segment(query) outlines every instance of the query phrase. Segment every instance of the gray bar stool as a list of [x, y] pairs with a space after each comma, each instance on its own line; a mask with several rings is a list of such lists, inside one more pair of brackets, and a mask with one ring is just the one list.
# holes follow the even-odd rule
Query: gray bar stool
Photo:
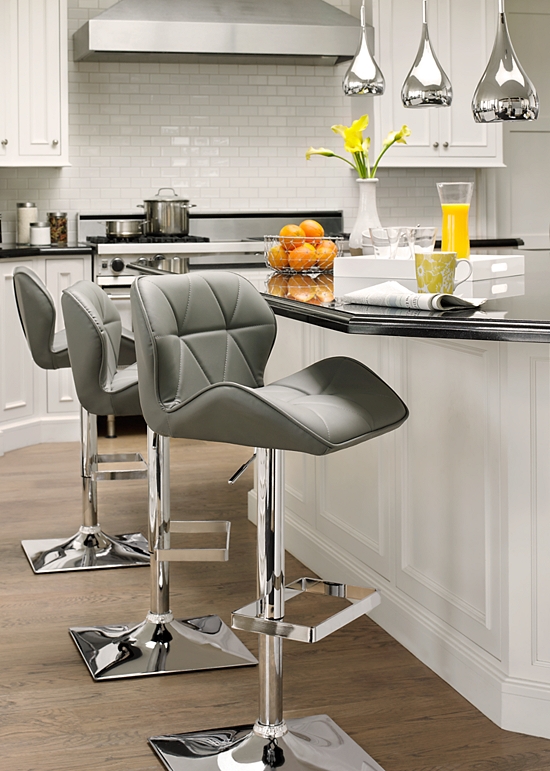
[[[170, 522], [169, 442], [148, 432], [148, 457], [154, 461], [148, 464], [149, 514], [148, 540], [151, 571], [151, 604], [149, 613], [143, 622], [132, 625], [120, 624], [107, 626], [73, 627], [69, 631], [94, 680], [105, 680], [258, 664], [257, 660], [223, 621], [216, 614], [176, 621], [170, 611], [169, 582], [169, 561], [224, 561], [228, 559], [229, 522], [192, 521]], [[79, 400], [90, 414], [132, 415], [141, 413], [138, 390], [137, 364], [118, 371], [116, 366], [120, 328], [113, 316], [112, 303], [102, 290], [92, 282], [80, 281], [62, 293], [62, 304], [72, 368]], [[213, 548], [171, 549], [170, 531], [184, 534], [197, 533], [213, 534], [216, 540], [223, 539], [223, 546]]]
[[[172, 771], [229, 769], [246, 771], [284, 767], [292, 771], [380, 771], [379, 765], [325, 714], [285, 722], [283, 715], [282, 680], [282, 639], [315, 642], [380, 604], [378, 591], [305, 577], [284, 587], [284, 450], [323, 455], [355, 445], [400, 427], [409, 414], [406, 406], [393, 390], [366, 366], [352, 359], [340, 357], [322, 360], [287, 378], [264, 387], [263, 372], [275, 338], [275, 319], [265, 300], [246, 280], [231, 273], [212, 272], [180, 276], [140, 277], [134, 283], [131, 293], [142, 411], [151, 432], [160, 435], [226, 442], [257, 447], [258, 479], [258, 600], [233, 613], [233, 627], [259, 633], [260, 700], [258, 718], [254, 726], [239, 726], [151, 738], [150, 744], [166, 767]], [[285, 603], [307, 592], [350, 599], [351, 604], [315, 625], [285, 622]]]
[[[74, 536], [67, 538], [24, 540], [22, 546], [34, 573], [51, 573], [87, 569], [141, 566], [149, 564], [147, 540], [139, 533], [110, 536], [103, 532], [98, 522], [97, 501], [97, 480], [144, 478], [147, 470], [98, 471], [98, 464], [144, 460], [138, 454], [97, 455], [97, 419], [81, 406], [80, 414], [81, 442], [82, 513], [82, 525]], [[40, 367], [47, 370], [71, 368], [65, 330], [56, 332], [56, 310], [52, 296], [38, 275], [27, 267], [19, 266], [14, 269], [14, 289], [17, 308], [33, 360]], [[135, 363], [135, 351], [132, 331], [122, 329], [119, 361], [121, 365]], [[120, 323], [118, 312], [113, 305], [114, 314]]]

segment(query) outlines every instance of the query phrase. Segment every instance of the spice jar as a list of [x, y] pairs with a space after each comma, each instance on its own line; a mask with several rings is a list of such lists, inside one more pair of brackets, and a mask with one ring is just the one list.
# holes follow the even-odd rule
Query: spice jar
[[34, 246], [49, 246], [51, 242], [50, 239], [50, 226], [49, 222], [41, 221], [30, 223], [30, 244]]
[[66, 246], [67, 244], [67, 212], [49, 212], [48, 215], [51, 237], [51, 245]]
[[17, 215], [16, 218], [16, 244], [21, 245], [28, 245], [30, 242], [30, 226], [31, 222], [36, 222], [38, 218], [38, 212], [35, 203], [26, 202], [16, 204]]

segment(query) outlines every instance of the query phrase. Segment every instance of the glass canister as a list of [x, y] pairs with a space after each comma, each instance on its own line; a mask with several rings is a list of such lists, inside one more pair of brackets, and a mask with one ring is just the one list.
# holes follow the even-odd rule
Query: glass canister
[[30, 223], [38, 221], [38, 211], [35, 203], [29, 202], [16, 203], [16, 209], [17, 213], [16, 220], [16, 244], [21, 245], [26, 245], [30, 244]]
[[30, 244], [34, 246], [49, 246], [51, 242], [50, 237], [50, 224], [46, 221], [38, 221], [36, 222], [30, 223]]
[[55, 212], [48, 212], [48, 217], [51, 235], [51, 244], [59, 246], [67, 246], [67, 213], [57, 211]]

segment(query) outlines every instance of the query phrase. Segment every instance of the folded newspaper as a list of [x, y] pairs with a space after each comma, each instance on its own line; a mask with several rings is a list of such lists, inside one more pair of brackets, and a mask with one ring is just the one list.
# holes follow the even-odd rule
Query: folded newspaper
[[430, 311], [441, 311], [477, 308], [486, 302], [486, 298], [464, 298], [453, 295], [440, 293], [434, 294], [413, 292], [397, 282], [389, 281], [377, 285], [351, 292], [336, 298], [336, 301], [345, 304], [357, 304]]

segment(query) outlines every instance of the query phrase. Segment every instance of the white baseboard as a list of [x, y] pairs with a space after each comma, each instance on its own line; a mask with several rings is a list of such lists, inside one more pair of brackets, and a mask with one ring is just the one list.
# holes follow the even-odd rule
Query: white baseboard
[[37, 444], [55, 442], [71, 442], [80, 440], [80, 421], [79, 414], [73, 415], [50, 415], [39, 417], [34, 417], [0, 426], [0, 456], [6, 452]]
[[[287, 550], [322, 578], [378, 588], [382, 596], [382, 604], [369, 615], [394, 638], [497, 725], [502, 729], [550, 739], [550, 685], [510, 677], [504, 672], [500, 661], [433, 615], [374, 571], [316, 531], [287, 509], [285, 519], [285, 538]], [[256, 494], [252, 489], [248, 496], [248, 519], [256, 523]]]

